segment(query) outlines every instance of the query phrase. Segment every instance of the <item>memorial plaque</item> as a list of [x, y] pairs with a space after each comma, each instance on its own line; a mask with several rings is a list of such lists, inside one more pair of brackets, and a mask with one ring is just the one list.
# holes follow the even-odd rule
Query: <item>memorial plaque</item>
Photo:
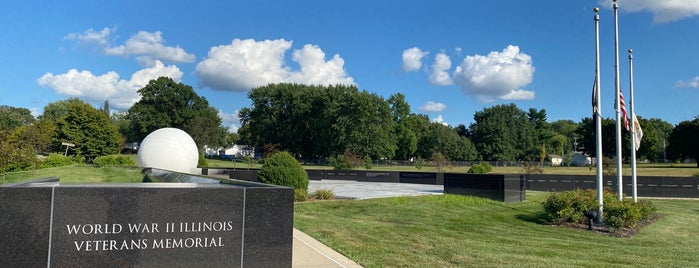
[[0, 187], [0, 212], [3, 216], [0, 221], [0, 267], [218, 267], [291, 267], [293, 220], [293, 189], [246, 182], [221, 181], [205, 177], [172, 173], [154, 180], [198, 181], [199, 183], [84, 184], [70, 185], [31, 183]]

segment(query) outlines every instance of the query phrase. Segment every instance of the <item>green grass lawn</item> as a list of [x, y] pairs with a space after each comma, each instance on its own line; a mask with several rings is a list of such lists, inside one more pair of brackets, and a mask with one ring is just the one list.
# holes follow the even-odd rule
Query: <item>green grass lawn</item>
[[101, 183], [105, 182], [124, 183], [141, 182], [143, 178], [143, 174], [141, 174], [141, 168], [102, 167], [104, 168], [84, 165], [72, 165], [70, 166], [58, 167], [52, 168], [38, 169], [34, 171], [29, 171], [8, 173], [5, 179], [6, 183], [18, 182], [27, 180], [54, 177], [59, 177], [61, 183]]
[[696, 266], [699, 261], [699, 200], [653, 200], [663, 217], [655, 223], [647, 226], [632, 238], [619, 238], [608, 235], [544, 224], [542, 202], [548, 194], [540, 192], [528, 192], [528, 201], [520, 203], [504, 203], [478, 198], [453, 195], [391, 198], [356, 201], [347, 200], [299, 203], [295, 204], [294, 226], [366, 267], [588, 267], [685, 267]]

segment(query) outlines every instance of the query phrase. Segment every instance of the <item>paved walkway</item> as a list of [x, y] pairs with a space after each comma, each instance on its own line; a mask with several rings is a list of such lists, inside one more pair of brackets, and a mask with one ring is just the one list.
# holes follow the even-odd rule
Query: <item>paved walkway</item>
[[321, 243], [304, 233], [294, 228], [293, 233], [293, 248], [292, 267], [299, 268], [324, 268], [345, 267], [349, 268], [362, 267], [353, 261]]
[[342, 180], [310, 180], [309, 185], [308, 192], [311, 193], [319, 189], [327, 189], [332, 190], [337, 198], [346, 199], [357, 199], [380, 198], [400, 196], [433, 195], [439, 195], [443, 194], [444, 187], [441, 185], [413, 184], [405, 183], [369, 182], [362, 182]]

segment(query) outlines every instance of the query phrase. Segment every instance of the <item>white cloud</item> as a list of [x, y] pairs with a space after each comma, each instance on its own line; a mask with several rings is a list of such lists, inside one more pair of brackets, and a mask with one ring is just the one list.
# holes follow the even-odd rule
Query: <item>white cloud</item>
[[429, 54], [429, 52], [423, 51], [420, 48], [414, 47], [413, 48], [405, 49], [402, 54], [402, 67], [404, 71], [408, 72], [413, 71], [417, 71], [421, 68], [422, 62], [422, 58]]
[[530, 100], [535, 98], [535, 92], [531, 91], [521, 90], [515, 90], [511, 92], [506, 95], [500, 97], [501, 99], [506, 100]]
[[699, 88], [699, 76], [698, 76], [686, 81], [680, 81], [676, 82], [675, 87], [678, 88]]
[[292, 41], [287, 41], [283, 39], [258, 41], [251, 39], [242, 40], [234, 39], [231, 44], [212, 47], [209, 51], [207, 58], [197, 64], [195, 73], [201, 82], [202, 86], [225, 91], [246, 91], [256, 87], [272, 83], [288, 82], [292, 83], [319, 84], [327, 85], [332, 84], [354, 84], [353, 78], [344, 71], [344, 61], [337, 53], [331, 60], [325, 61], [325, 54], [318, 46], [306, 45], [301, 50], [295, 50], [292, 55], [292, 60], [300, 65], [300, 70], [294, 71], [285, 63], [284, 54], [292, 47]]
[[445, 86], [453, 84], [452, 78], [447, 71], [451, 68], [451, 60], [445, 53], [441, 52], [436, 55], [434, 64], [432, 66], [432, 73], [429, 77], [429, 82], [435, 85]]
[[454, 80], [462, 89], [466, 94], [474, 96], [482, 100], [502, 99], [513, 100], [528, 100], [534, 98], [534, 92], [524, 90], [521, 88], [532, 82], [534, 70], [530, 56], [520, 52], [519, 47], [510, 45], [501, 52], [494, 51], [485, 56], [479, 55], [471, 56], [467, 56], [454, 72]]
[[165, 41], [160, 31], [152, 32], [140, 31], [135, 35], [131, 37], [122, 45], [112, 46], [108, 38], [116, 30], [105, 28], [97, 32], [90, 28], [83, 33], [70, 33], [63, 38], [69, 40], [74, 40], [80, 44], [98, 44], [106, 55], [125, 56], [137, 56], [139, 61], [146, 66], [154, 64], [155, 60], [161, 60], [173, 62], [194, 62], [195, 56], [187, 52], [179, 46], [173, 47], [164, 45]]
[[153, 32], [139, 31], [138, 33], [127, 40], [124, 45], [113, 47], [106, 47], [104, 52], [108, 55], [127, 56], [134, 55], [174, 62], [194, 62], [195, 56], [186, 52], [185, 50], [178, 46], [176, 47], [166, 46], [162, 44], [166, 41], [162, 37], [162, 33], [159, 31]]
[[[674, 21], [694, 16], [699, 15], [699, 1], [695, 0], [625, 0], [618, 2], [618, 5], [621, 10], [632, 12], [640, 12], [645, 11], [653, 13], [653, 21], [656, 23], [665, 23]], [[597, 4], [610, 8], [612, 7], [612, 0], [600, 0]]]
[[104, 28], [98, 32], [91, 28], [82, 33], [71, 33], [65, 36], [64, 39], [69, 40], [74, 40], [80, 43], [88, 44], [93, 43], [106, 46], [108, 43], [108, 37], [113, 30], [108, 28]]
[[300, 50], [295, 50], [292, 55], [292, 60], [298, 63], [301, 68], [299, 72], [292, 72], [289, 78], [291, 82], [295, 82], [309, 84], [321, 84], [326, 85], [343, 84], [347, 85], [354, 84], [352, 77], [347, 76], [344, 67], [344, 61], [339, 55], [335, 54], [331, 60], [325, 61], [325, 54], [318, 46], [307, 44]]
[[36, 81], [39, 85], [51, 88], [57, 93], [64, 96], [73, 97], [78, 97], [90, 102], [97, 103], [101, 103], [108, 99], [111, 107], [118, 109], [127, 109], [140, 99], [137, 90], [145, 86], [151, 80], [162, 76], [169, 77], [178, 82], [181, 80], [182, 72], [175, 65], [165, 66], [161, 61], [155, 61], [153, 65], [138, 71], [133, 74], [129, 80], [120, 79], [119, 75], [113, 71], [97, 76], [86, 70], [80, 71], [73, 69], [69, 70], [67, 73], [55, 75], [49, 72], [45, 74]]
[[443, 115], [438, 115], [437, 118], [433, 119], [432, 122], [441, 124], [443, 125], [448, 126], [448, 123], [444, 121], [443, 117], [441, 116]]
[[240, 123], [240, 118], [238, 117], [238, 113], [239, 111], [237, 110], [232, 113], [226, 113], [221, 110], [218, 111], [218, 116], [222, 119], [222, 123], [224, 126], [228, 126], [228, 132], [233, 133], [237, 133]]
[[420, 111], [423, 112], [440, 112], [446, 109], [446, 105], [445, 104], [432, 101], [428, 101], [428, 102], [420, 107]]

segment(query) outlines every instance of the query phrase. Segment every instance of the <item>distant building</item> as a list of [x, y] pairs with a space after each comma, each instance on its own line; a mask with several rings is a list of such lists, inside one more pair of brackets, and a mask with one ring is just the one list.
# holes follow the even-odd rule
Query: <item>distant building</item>
[[246, 145], [235, 145], [234, 143], [234, 145], [221, 149], [218, 151], [218, 155], [222, 158], [244, 157], [247, 156], [254, 156], [254, 148], [250, 146]]
[[570, 165], [573, 166], [588, 166], [592, 165], [592, 158], [580, 152], [572, 152], [571, 155], [571, 161]]
[[551, 167], [552, 166], [561, 166], [563, 162], [563, 158], [561, 156], [552, 154], [550, 155], [548, 155], [548, 157], [550, 160]]

